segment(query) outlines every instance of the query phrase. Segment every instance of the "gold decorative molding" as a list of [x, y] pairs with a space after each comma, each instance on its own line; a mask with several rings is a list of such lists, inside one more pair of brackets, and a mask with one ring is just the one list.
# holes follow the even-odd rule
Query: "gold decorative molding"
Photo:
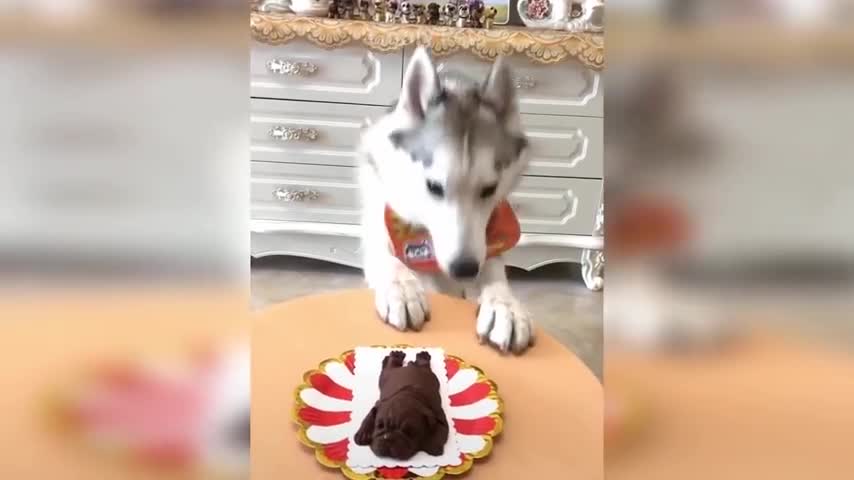
[[298, 16], [291, 14], [272, 14], [252, 12], [250, 19], [251, 32], [254, 39], [261, 42], [274, 45], [286, 43], [296, 38], [304, 39], [326, 49], [338, 48], [359, 41], [368, 49], [381, 52], [397, 51], [409, 45], [422, 45], [430, 47], [434, 56], [441, 57], [461, 51], [468, 51], [483, 60], [490, 61], [501, 55], [523, 54], [535, 63], [552, 64], [573, 59], [594, 70], [601, 70], [604, 66], [604, 38], [602, 34], [530, 29], [515, 27], [498, 27], [491, 29], [460, 28], [444, 26], [381, 23], [355, 20], [345, 20]]

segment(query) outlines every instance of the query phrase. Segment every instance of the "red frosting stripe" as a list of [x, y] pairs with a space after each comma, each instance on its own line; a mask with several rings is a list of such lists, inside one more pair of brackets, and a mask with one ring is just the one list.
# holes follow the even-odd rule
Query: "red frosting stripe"
[[376, 469], [382, 478], [397, 479], [401, 479], [406, 477], [409, 472], [408, 468], [404, 467], [380, 467]]
[[481, 381], [480, 383], [474, 383], [465, 390], [456, 394], [450, 396], [450, 404], [453, 406], [458, 406], [467, 405], [475, 402], [487, 397], [490, 391], [490, 385]]
[[448, 380], [450, 380], [458, 371], [460, 367], [458, 360], [450, 358], [446, 358], [445, 363], [446, 371]]
[[354, 373], [355, 365], [355, 352], [351, 352], [344, 357], [344, 362], [347, 367], [351, 373]]
[[343, 439], [343, 440], [330, 444], [326, 445], [324, 448], [324, 452], [329, 459], [335, 461], [346, 461], [348, 451], [349, 439]]
[[312, 375], [309, 380], [311, 385], [320, 392], [330, 397], [343, 400], [352, 400], [352, 393], [350, 390], [339, 385], [326, 375], [321, 373], [317, 373]]
[[350, 421], [351, 417], [351, 412], [332, 412], [320, 410], [313, 407], [304, 407], [299, 410], [298, 415], [300, 419], [312, 425], [323, 426], [329, 426], [342, 424]]
[[458, 433], [468, 435], [485, 435], [495, 428], [496, 423], [493, 417], [484, 417], [472, 420], [462, 419], [453, 419], [454, 425]]

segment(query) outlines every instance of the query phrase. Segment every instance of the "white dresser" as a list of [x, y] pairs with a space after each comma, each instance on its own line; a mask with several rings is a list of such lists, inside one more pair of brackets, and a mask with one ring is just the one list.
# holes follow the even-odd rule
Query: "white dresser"
[[[253, 14], [253, 42], [251, 54], [251, 239], [253, 256], [290, 255], [320, 259], [352, 266], [361, 266], [356, 147], [362, 126], [372, 118], [383, 115], [398, 97], [403, 70], [415, 47], [399, 31], [379, 40], [361, 32], [366, 23]], [[556, 262], [579, 262], [588, 287], [601, 289], [604, 258], [602, 251], [603, 101], [600, 72], [571, 57], [550, 65], [522, 53], [508, 56], [516, 78], [523, 123], [530, 142], [531, 163], [526, 175], [510, 198], [524, 230], [520, 244], [506, 255], [508, 264], [528, 270]], [[481, 59], [492, 51], [459, 48], [451, 55], [441, 55], [434, 43], [436, 68], [459, 70], [483, 79], [491, 64]], [[409, 25], [410, 29], [434, 30], [434, 42], [460, 29]], [[351, 26], [349, 35], [363, 35], [362, 42], [347, 41], [328, 49]]]

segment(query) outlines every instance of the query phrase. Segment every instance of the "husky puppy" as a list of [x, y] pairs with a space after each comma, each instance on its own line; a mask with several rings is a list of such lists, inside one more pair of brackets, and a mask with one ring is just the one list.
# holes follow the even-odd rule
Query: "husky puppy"
[[[483, 83], [444, 71], [440, 77], [426, 49], [418, 48], [405, 73], [400, 99], [392, 110], [365, 130], [362, 137], [360, 178], [363, 207], [363, 235], [364, 271], [367, 283], [374, 290], [376, 309], [383, 321], [400, 330], [419, 330], [430, 317], [424, 284], [428, 282], [444, 293], [478, 299], [479, 307], [476, 324], [477, 337], [504, 352], [522, 352], [531, 344], [533, 332], [532, 320], [508, 286], [504, 262], [500, 256], [487, 257], [486, 229], [493, 210], [515, 187], [527, 164], [527, 141], [521, 129], [513, 78], [506, 64], [499, 57]], [[393, 254], [384, 215], [387, 206], [406, 222], [424, 227], [429, 231], [439, 273], [429, 275], [414, 271]]]

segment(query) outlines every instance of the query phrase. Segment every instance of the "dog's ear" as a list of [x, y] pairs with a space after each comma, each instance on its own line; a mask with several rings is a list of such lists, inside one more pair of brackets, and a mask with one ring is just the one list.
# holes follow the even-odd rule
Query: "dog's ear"
[[418, 47], [415, 52], [404, 75], [401, 94], [397, 107], [419, 119], [423, 119], [428, 105], [440, 92], [438, 75], [429, 55], [424, 47]]
[[442, 455], [449, 435], [449, 428], [443, 411], [436, 412], [431, 409], [425, 409], [424, 413], [426, 422], [428, 426], [428, 433], [424, 439], [421, 446], [423, 451], [431, 455], [436, 456]]
[[503, 122], [509, 119], [510, 115], [515, 114], [517, 110], [516, 90], [512, 74], [503, 57], [498, 57], [494, 63], [482, 88], [481, 96], [491, 108], [493, 108], [499, 120]]
[[375, 425], [377, 410], [376, 406], [373, 406], [363, 420], [360, 427], [353, 437], [356, 444], [361, 446], [370, 445], [372, 441]]

